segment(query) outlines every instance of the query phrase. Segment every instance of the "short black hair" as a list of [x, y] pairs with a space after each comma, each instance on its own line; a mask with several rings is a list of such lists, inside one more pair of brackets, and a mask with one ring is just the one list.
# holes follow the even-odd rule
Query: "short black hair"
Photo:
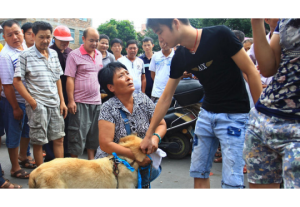
[[247, 38], [249, 39], [245, 39], [242, 43], [243, 44], [249, 42], [252, 44], [253, 44], [253, 38]]
[[3, 22], [1, 26], [3, 29], [3, 35], [4, 33], [4, 28], [5, 26], [10, 27], [11, 27], [15, 24], [16, 24], [20, 27], [19, 23], [15, 20], [11, 19], [9, 20], [7, 20]]
[[129, 48], [127, 47], [131, 44], [136, 44], [137, 48], [138, 46], [138, 41], [133, 39], [129, 40], [128, 40], [126, 44], [126, 48]]
[[37, 21], [33, 23], [32, 28], [34, 34], [36, 35], [39, 32], [37, 31], [44, 30], [50, 30], [51, 34], [52, 34], [53, 29], [51, 25], [52, 24], [47, 23], [49, 22], [39, 21]]
[[113, 85], [113, 77], [116, 72], [122, 68], [126, 69], [127, 70], [126, 66], [119, 62], [111, 62], [105, 67], [100, 70], [98, 74], [98, 81], [100, 85], [100, 86], [108, 95], [113, 96], [114, 96], [114, 93], [110, 91], [107, 87], [108, 83], [109, 84]]
[[[156, 28], [160, 25], [165, 25], [169, 27], [171, 31], [172, 29], [172, 23], [174, 19], [175, 18], [171, 19], [163, 18], [162, 19], [156, 18], [148, 18], [147, 21], [147, 28], [151, 28], [152, 29]], [[189, 19], [186, 19], [178, 18], [179, 21], [186, 25], [189, 25], [190, 24]]]
[[99, 40], [103, 39], [107, 39], [109, 41], [110, 40], [108, 36], [104, 34], [101, 34], [99, 38]]
[[25, 36], [25, 33], [28, 31], [26, 30], [32, 29], [32, 27], [33, 23], [29, 22], [27, 22], [23, 24], [21, 28], [23, 30], [24, 34]]
[[153, 44], [154, 41], [153, 40], [151, 37], [147, 37], [147, 36], [143, 38], [142, 42], [145, 43], [143, 42], [148, 42], [149, 41]]
[[110, 43], [111, 48], [112, 47], [114, 43], [119, 43], [122, 47], [123, 45], [123, 41], [122, 40], [118, 38], [115, 38], [111, 40]]
[[238, 30], [232, 30], [232, 31], [242, 44], [243, 40], [244, 42], [245, 35], [242, 31]]

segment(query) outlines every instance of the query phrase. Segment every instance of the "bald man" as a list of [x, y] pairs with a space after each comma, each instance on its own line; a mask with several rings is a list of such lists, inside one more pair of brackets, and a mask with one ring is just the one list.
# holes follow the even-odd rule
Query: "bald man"
[[94, 159], [95, 151], [99, 145], [98, 136], [98, 118], [100, 111], [101, 101], [100, 90], [100, 86], [98, 82], [98, 73], [103, 66], [101, 53], [97, 49], [99, 38], [99, 34], [97, 30], [93, 28], [87, 28], [83, 33], [82, 39], [84, 43], [78, 48], [69, 53], [66, 63], [65, 74], [67, 77], [66, 87], [68, 99], [69, 120], [68, 133], [68, 150], [72, 157], [77, 157], [82, 154], [85, 147], [87, 150], [89, 160]]

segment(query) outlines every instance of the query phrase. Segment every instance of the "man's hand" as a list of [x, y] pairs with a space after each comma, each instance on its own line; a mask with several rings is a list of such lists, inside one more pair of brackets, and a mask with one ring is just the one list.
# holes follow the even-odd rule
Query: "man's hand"
[[[148, 154], [150, 154], [156, 151], [158, 147], [158, 142], [160, 141], [155, 141], [151, 138], [147, 138], [145, 137], [142, 141], [140, 145], [140, 147], [143, 153]], [[157, 136], [153, 136], [155, 137], [159, 140]]]
[[23, 117], [23, 110], [19, 107], [15, 109], [13, 109], [13, 111], [14, 119], [19, 120], [21, 120]]
[[34, 102], [30, 103], [31, 106], [33, 110], [35, 110], [37, 106], [37, 103], [34, 98]]
[[68, 109], [66, 105], [65, 106], [65, 102], [62, 102], [60, 105], [60, 114], [63, 115], [64, 119], [65, 119], [68, 113]]
[[184, 71], [183, 76], [180, 78], [192, 78], [192, 74], [187, 72], [188, 71]]
[[76, 113], [77, 109], [76, 103], [73, 101], [68, 103], [68, 107], [69, 113], [74, 114]]
[[147, 165], [151, 164], [152, 161], [151, 160], [147, 155], [144, 160], [141, 162], [136, 161], [140, 167], [141, 166], [144, 167], [145, 166], [149, 166]]

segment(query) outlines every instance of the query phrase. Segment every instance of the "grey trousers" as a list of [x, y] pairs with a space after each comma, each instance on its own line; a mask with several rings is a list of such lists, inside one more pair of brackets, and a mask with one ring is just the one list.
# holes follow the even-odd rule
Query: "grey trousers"
[[70, 154], [77, 155], [83, 155], [84, 148], [96, 150], [99, 145], [98, 134], [98, 119], [101, 105], [96, 105], [80, 103], [76, 103], [77, 107], [77, 110], [75, 114], [69, 114], [68, 138], [68, 149]]

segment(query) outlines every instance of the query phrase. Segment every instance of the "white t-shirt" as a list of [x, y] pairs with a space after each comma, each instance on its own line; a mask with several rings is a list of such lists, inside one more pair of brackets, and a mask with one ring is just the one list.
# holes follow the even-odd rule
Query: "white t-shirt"
[[135, 91], [136, 93], [141, 92], [141, 78], [142, 74], [145, 74], [145, 69], [143, 60], [137, 57], [135, 59], [133, 62], [129, 60], [126, 56], [120, 57], [117, 61], [125, 65], [129, 73], [133, 78], [133, 82], [135, 89]]
[[166, 85], [169, 78], [170, 73], [170, 69], [171, 61], [174, 55], [174, 51], [172, 48], [172, 50], [168, 57], [165, 56], [162, 52], [162, 51], [157, 52], [153, 55], [150, 63], [149, 70], [155, 72], [155, 76], [153, 86], [152, 92], [151, 96], [158, 98], [161, 96], [164, 90]]

